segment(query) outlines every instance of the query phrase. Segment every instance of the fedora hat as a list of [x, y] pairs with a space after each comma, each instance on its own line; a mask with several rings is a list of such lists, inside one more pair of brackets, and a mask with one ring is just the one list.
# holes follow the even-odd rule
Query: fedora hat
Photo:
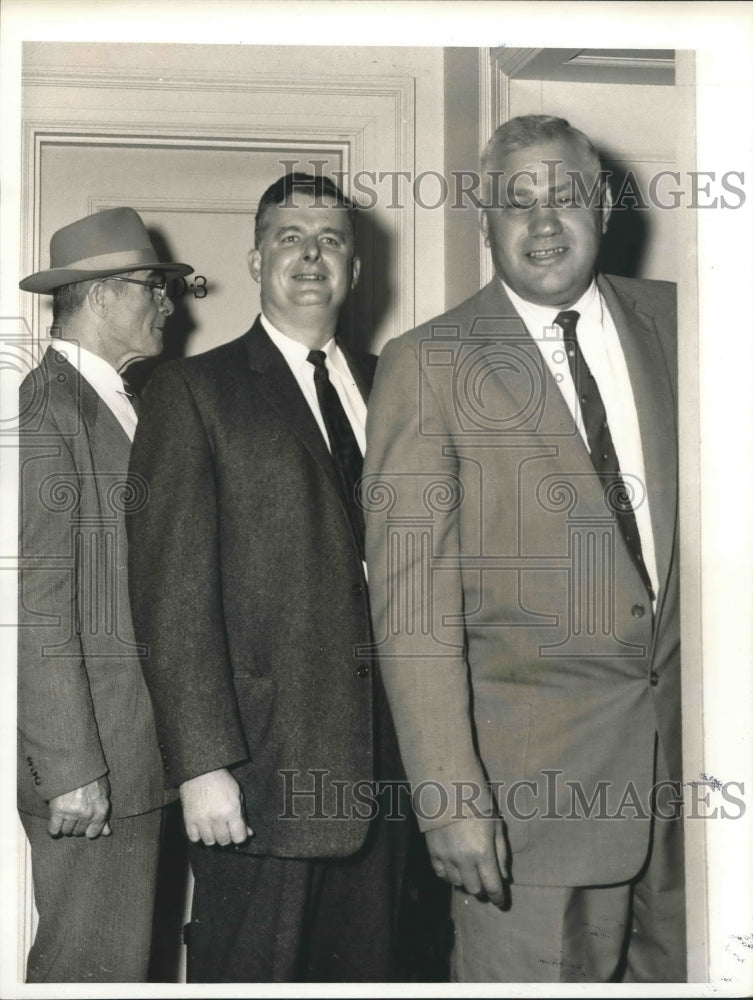
[[70, 224], [55, 232], [50, 241], [50, 268], [25, 277], [18, 285], [22, 290], [48, 294], [62, 285], [104, 277], [134, 270], [155, 269], [174, 275], [188, 275], [195, 269], [185, 264], [160, 261], [142, 220], [135, 210], [127, 207], [118, 207], [93, 214]]

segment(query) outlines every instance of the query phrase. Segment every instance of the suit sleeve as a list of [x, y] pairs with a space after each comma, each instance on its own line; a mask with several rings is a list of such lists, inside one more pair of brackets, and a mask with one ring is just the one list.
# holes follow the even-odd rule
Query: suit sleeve
[[[78, 603], [87, 589], [86, 571], [74, 539], [72, 515], [80, 499], [80, 479], [70, 445], [49, 408], [37, 433], [22, 433], [19, 452], [19, 618], [18, 641], [18, 749], [21, 781], [26, 769], [37, 794], [45, 801], [85, 785], [107, 773], [108, 768], [99, 737], [80, 634], [81, 610]], [[21, 414], [35, 406], [21, 391]]]
[[438, 827], [477, 810], [487, 815], [491, 810], [491, 801], [474, 745], [470, 690], [464, 640], [462, 583], [460, 562], [459, 505], [464, 502], [457, 458], [452, 448], [443, 410], [419, 364], [413, 345], [403, 338], [388, 345], [380, 359], [369, 405], [364, 487], [370, 591], [377, 652], [405, 767], [415, 793], [422, 788], [421, 799], [413, 798], [422, 830]]
[[147, 498], [143, 506], [127, 518], [129, 542], [129, 586], [136, 639], [148, 647], [142, 665], [155, 710], [155, 722], [170, 785], [177, 785], [192, 777], [246, 760], [248, 751], [238, 711], [223, 615], [217, 487], [213, 452], [201, 414], [179, 367], [167, 365], [154, 375], [145, 395], [131, 456], [130, 475], [141, 478]]

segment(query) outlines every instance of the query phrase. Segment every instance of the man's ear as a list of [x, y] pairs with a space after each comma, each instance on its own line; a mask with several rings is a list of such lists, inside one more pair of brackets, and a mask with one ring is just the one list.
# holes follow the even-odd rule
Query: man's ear
[[611, 190], [608, 181], [605, 179], [603, 193], [603, 205], [601, 209], [601, 226], [602, 234], [606, 233], [608, 225], [608, 221], [611, 215], [613, 207], [613, 200]]
[[480, 215], [480, 228], [484, 238], [485, 246], [489, 247], [489, 226], [488, 213], [486, 209], [482, 209]]
[[260, 284], [261, 276], [261, 251], [255, 248], [250, 251], [247, 258], [249, 271], [254, 281]]
[[352, 291], [356, 286], [360, 277], [361, 267], [361, 262], [359, 256], [354, 256], [352, 262], [352, 278], [350, 287]]
[[107, 297], [107, 289], [103, 281], [99, 281], [92, 284], [87, 293], [87, 299], [90, 307], [95, 314], [102, 319], [107, 313], [108, 308], [106, 299]]

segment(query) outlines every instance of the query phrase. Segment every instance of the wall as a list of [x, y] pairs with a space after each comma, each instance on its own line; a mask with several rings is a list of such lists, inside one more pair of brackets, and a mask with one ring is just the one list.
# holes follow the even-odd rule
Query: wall
[[488, 84], [490, 69], [486, 50], [467, 48], [445, 48], [444, 53], [445, 112], [444, 127], [445, 151], [445, 172], [449, 188], [444, 210], [445, 221], [444, 270], [446, 308], [451, 307], [478, 291], [481, 284], [480, 261], [481, 248], [478, 212], [473, 206], [471, 197], [462, 192], [473, 185], [473, 175], [478, 173], [479, 151], [487, 139], [483, 113], [483, 96]]

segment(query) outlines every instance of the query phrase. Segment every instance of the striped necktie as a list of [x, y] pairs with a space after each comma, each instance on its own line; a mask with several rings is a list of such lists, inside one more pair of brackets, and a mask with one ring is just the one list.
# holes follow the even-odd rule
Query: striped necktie
[[632, 559], [652, 600], [656, 597], [643, 559], [641, 542], [629, 491], [623, 479], [608, 423], [604, 404], [597, 384], [581, 352], [577, 338], [576, 327], [580, 314], [574, 310], [559, 312], [554, 321], [561, 328], [569, 365], [580, 405], [593, 465], [601, 480], [608, 506], [613, 511]]

